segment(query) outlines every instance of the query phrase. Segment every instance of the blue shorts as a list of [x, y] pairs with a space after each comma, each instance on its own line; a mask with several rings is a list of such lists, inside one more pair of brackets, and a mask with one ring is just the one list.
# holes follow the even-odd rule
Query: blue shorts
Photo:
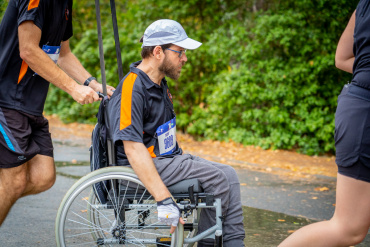
[[335, 116], [335, 132], [336, 162], [338, 166], [338, 172], [343, 175], [370, 182], [370, 90], [351, 84], [346, 84], [343, 88], [341, 93], [338, 98], [338, 104]]

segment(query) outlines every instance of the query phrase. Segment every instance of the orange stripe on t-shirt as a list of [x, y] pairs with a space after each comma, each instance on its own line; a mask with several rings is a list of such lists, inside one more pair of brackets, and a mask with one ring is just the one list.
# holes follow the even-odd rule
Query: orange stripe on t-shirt
[[155, 158], [156, 156], [154, 152], [154, 146], [149, 146], [151, 147], [147, 148], [152, 158]]
[[26, 73], [28, 68], [28, 65], [23, 59], [22, 62], [21, 68], [19, 73], [18, 84], [20, 83], [20, 82], [23, 78]]
[[30, 0], [28, 7], [28, 11], [34, 8], [37, 8], [39, 5], [40, 0]]
[[121, 102], [120, 123], [120, 130], [121, 130], [131, 125], [131, 118], [132, 98], [132, 92], [134, 83], [138, 75], [134, 73], [130, 73], [126, 78], [123, 83], [122, 87]]

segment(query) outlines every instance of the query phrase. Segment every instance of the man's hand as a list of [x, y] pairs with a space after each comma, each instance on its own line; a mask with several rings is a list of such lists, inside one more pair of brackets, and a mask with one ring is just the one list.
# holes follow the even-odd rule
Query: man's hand
[[76, 84], [74, 89], [71, 94], [74, 100], [83, 105], [84, 104], [92, 103], [99, 100], [99, 96], [98, 95], [92, 88], [82, 85]]
[[180, 219], [180, 210], [176, 203], [173, 201], [172, 197], [169, 197], [161, 201], [157, 202], [158, 216], [158, 220], [166, 224], [171, 226], [170, 234], [172, 234], [177, 226], [179, 221], [180, 221], [181, 225], [185, 223], [181, 217]]
[[[103, 88], [102, 84], [96, 81], [97, 80], [92, 80], [89, 85], [94, 91], [103, 93]], [[107, 85], [107, 94], [110, 98], [111, 97], [115, 89], [114, 87]]]

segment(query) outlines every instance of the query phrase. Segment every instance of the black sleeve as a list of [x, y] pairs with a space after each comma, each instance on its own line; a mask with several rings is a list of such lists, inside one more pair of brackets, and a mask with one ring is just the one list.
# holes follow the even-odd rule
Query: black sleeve
[[34, 22], [36, 26], [37, 26], [42, 30], [44, 19], [45, 3], [46, 5], [48, 1], [39, 0], [41, 1], [28, 0], [26, 1], [19, 0], [17, 1], [18, 9], [18, 26], [25, 21], [29, 20]]
[[73, 2], [74, 1], [70, 0], [68, 2], [68, 8], [67, 8], [69, 13], [68, 14], [68, 21], [66, 29], [62, 40], [64, 41], [68, 40], [73, 36], [73, 32], [72, 17], [72, 10]]

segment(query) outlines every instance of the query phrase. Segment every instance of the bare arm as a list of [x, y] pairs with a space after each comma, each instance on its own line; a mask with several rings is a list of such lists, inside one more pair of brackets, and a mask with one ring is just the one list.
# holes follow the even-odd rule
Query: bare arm
[[354, 38], [353, 39], [355, 24], [355, 15], [356, 11], [355, 10], [351, 17], [339, 41], [336, 52], [335, 59], [335, 64], [337, 68], [347, 72], [352, 73], [353, 68], [353, 64], [355, 59], [353, 52], [353, 48]]
[[[61, 47], [60, 55], [58, 61], [58, 65], [71, 77], [82, 84], [87, 78], [91, 77], [91, 75], [82, 65], [75, 55], [71, 52], [69, 44], [69, 40], [62, 42]], [[102, 85], [95, 80], [92, 80], [89, 85], [93, 90], [97, 92], [98, 91], [103, 92], [102, 87]], [[107, 92], [110, 97], [114, 93], [111, 91], [115, 89], [114, 88], [110, 86], [107, 85]]]
[[167, 188], [160, 177], [158, 173], [151, 157], [148, 151], [143, 143], [128, 141], [123, 141], [124, 145], [125, 152], [128, 158], [130, 164], [139, 178], [145, 186], [153, 196], [156, 201], [161, 201], [171, 196], [171, 195]]
[[[126, 154], [128, 158], [130, 164], [139, 178], [157, 202], [165, 199], [172, 196], [160, 177], [153, 162], [152, 158], [149, 153], [144, 144], [137, 142], [127, 141], [123, 141]], [[176, 228], [175, 226], [171, 225], [170, 233], [172, 234]], [[185, 224], [184, 220], [180, 216], [179, 220], [181, 224]]]
[[71, 78], [50, 59], [44, 51], [40, 49], [39, 44], [41, 37], [41, 30], [31, 21], [24, 21], [18, 28], [19, 43], [20, 57], [27, 63], [29, 67], [39, 75], [51, 83], [70, 94], [74, 99], [81, 104], [91, 103], [100, 99], [98, 96], [91, 88], [80, 85]]

